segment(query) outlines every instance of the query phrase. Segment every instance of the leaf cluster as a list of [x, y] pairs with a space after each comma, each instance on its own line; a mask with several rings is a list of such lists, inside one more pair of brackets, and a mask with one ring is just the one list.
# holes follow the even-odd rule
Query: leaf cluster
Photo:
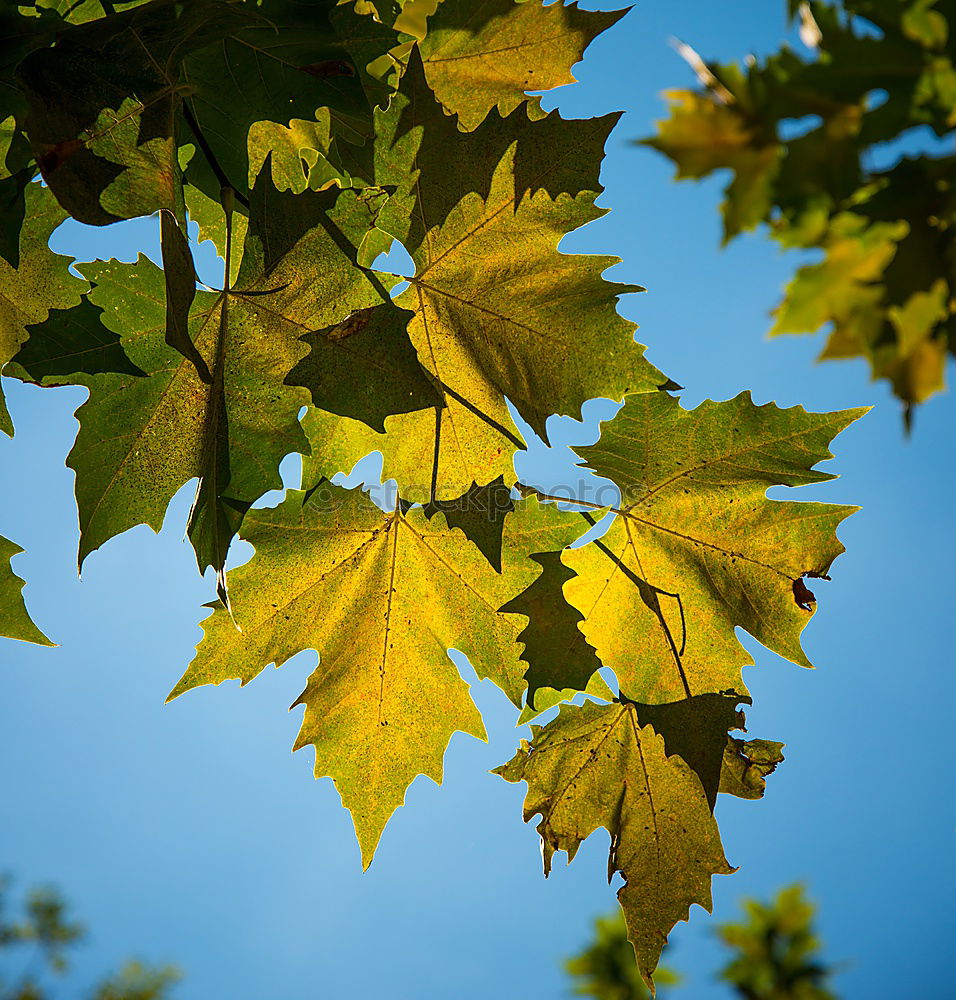
[[[815, 906], [806, 897], [802, 885], [782, 888], [769, 903], [750, 898], [742, 900], [744, 916], [739, 922], [718, 924], [716, 931], [728, 954], [726, 963], [717, 973], [718, 978], [732, 987], [734, 994], [744, 1000], [836, 1000], [828, 985], [837, 968], [824, 962], [820, 953], [821, 943], [814, 931]], [[593, 938], [585, 949], [565, 961], [564, 968], [575, 983], [574, 994], [601, 1000], [642, 1000], [648, 996], [626, 937], [626, 923], [618, 910], [612, 914], [595, 920]], [[681, 985], [681, 976], [669, 969], [659, 969], [654, 978], [658, 984]]]
[[[804, 333], [831, 326], [821, 359], [865, 358], [874, 378], [886, 379], [903, 404], [908, 427], [913, 408], [944, 388], [946, 358], [956, 352], [956, 247], [951, 236], [956, 213], [952, 182], [955, 158], [946, 151], [956, 128], [956, 6], [947, 0], [814, 0], [805, 4], [789, 0], [789, 15], [799, 21], [803, 53], [786, 46], [763, 60], [749, 59], [742, 65], [706, 63], [686, 44], [679, 47], [697, 73], [701, 88], [668, 91], [670, 115], [646, 143], [674, 161], [678, 178], [701, 178], [724, 168], [732, 172], [722, 206], [724, 242], [764, 222], [782, 247], [820, 250], [821, 261], [799, 268], [777, 309], [771, 334]], [[928, 130], [936, 142], [914, 141], [917, 129]], [[888, 164], [886, 151], [896, 148], [903, 152]]]
[[[18, 918], [7, 912], [10, 894], [8, 880], [0, 877], [0, 999], [5, 1000], [49, 1000], [57, 994], [51, 987], [51, 979], [64, 977], [69, 969], [69, 951], [85, 939], [86, 928], [68, 918], [66, 904], [55, 889], [40, 887], [32, 889], [22, 902], [22, 913]], [[179, 971], [169, 966], [153, 967], [136, 960], [128, 960], [121, 968], [84, 994], [92, 1000], [166, 1000], [171, 987], [179, 978]]]
[[[321, 657], [298, 700], [304, 715], [296, 747], [313, 747], [316, 777], [331, 776], [352, 816], [366, 867], [387, 822], [419, 773], [441, 781], [444, 750], [457, 730], [484, 739], [484, 721], [447, 652], [457, 648], [512, 701], [521, 722], [562, 706], [497, 773], [529, 785], [524, 818], [538, 817], [547, 874], [555, 851], [574, 852], [599, 827], [611, 834], [608, 875], [622, 874], [621, 899], [642, 977], [649, 983], [667, 934], [695, 902], [709, 909], [711, 875], [729, 872], [712, 811], [719, 792], [759, 798], [782, 745], [728, 736], [743, 725], [741, 668], [752, 661], [734, 634], [738, 625], [789, 660], [810, 666], [798, 640], [815, 606], [804, 578], [825, 576], [841, 548], [834, 529], [853, 508], [767, 499], [767, 487], [824, 482], [829, 440], [861, 412], [819, 414], [752, 403], [749, 394], [684, 410], [673, 382], [648, 363], [616, 306], [619, 295], [640, 290], [602, 277], [617, 258], [559, 253], [561, 238], [605, 213], [596, 203], [603, 146], [618, 116], [568, 121], [526, 94], [567, 83], [588, 42], [621, 16], [531, 0], [373, 2], [211, 0], [19, 5], [9, 25], [20, 49], [4, 71], [6, 159], [2, 274], [16, 293], [0, 298], [5, 374], [41, 386], [80, 385], [89, 390], [68, 464], [75, 474], [80, 559], [137, 523], [159, 530], [172, 496], [189, 481], [198, 483], [187, 529], [201, 571], [213, 570], [218, 588], [196, 655], [170, 697], [207, 683], [246, 682], [308, 648]], [[526, 446], [512, 413], [546, 442], [550, 415], [576, 416], [593, 396], [624, 402], [596, 445], [580, 452], [588, 468], [618, 486], [620, 506], [569, 512], [515, 478], [514, 455]], [[164, 263], [97, 261], [72, 274], [46, 241], [65, 215], [93, 225], [158, 213]], [[389, 511], [330, 479], [376, 449], [399, 497]], [[188, 233], [191, 219], [225, 260], [221, 288], [198, 283]], [[302, 454], [302, 482], [271, 509], [258, 502], [281, 484], [280, 461]], [[40, 642], [23, 616], [17, 577], [2, 584], [16, 599], [8, 634]], [[383, 271], [379, 255], [398, 244], [411, 255], [413, 274]], [[255, 547], [253, 560], [226, 574], [226, 557], [236, 536]], [[570, 548], [600, 518], [603, 538]]]

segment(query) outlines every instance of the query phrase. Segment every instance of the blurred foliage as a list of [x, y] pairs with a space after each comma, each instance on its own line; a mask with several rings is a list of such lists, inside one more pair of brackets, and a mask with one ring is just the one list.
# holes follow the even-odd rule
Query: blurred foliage
[[[593, 942], [581, 953], [564, 961], [565, 971], [575, 980], [574, 995], [604, 1000], [644, 1000], [652, 995], [644, 983], [635, 960], [633, 947], [627, 937], [627, 928], [622, 911], [618, 909], [615, 913], [595, 920]], [[662, 988], [680, 983], [680, 977], [668, 968], [659, 965], [653, 977], [659, 996]]]
[[[736, 994], [744, 1000], [836, 1000], [836, 995], [827, 988], [827, 983], [834, 970], [819, 959], [820, 942], [813, 931], [814, 905], [806, 899], [799, 884], [781, 890], [770, 904], [751, 899], [743, 900], [744, 918], [741, 922], [718, 925], [718, 936], [731, 952], [730, 961], [719, 971], [718, 978], [732, 986]], [[573, 995], [603, 1000], [642, 1000], [652, 997], [639, 973], [622, 914], [619, 909], [614, 914], [596, 919], [593, 940], [581, 953], [566, 960], [563, 966], [574, 982]], [[681, 983], [681, 975], [668, 968], [659, 968], [654, 977], [658, 995]]]
[[781, 889], [774, 901], [768, 904], [752, 899], [744, 901], [745, 919], [739, 923], [728, 923], [717, 926], [720, 938], [734, 953], [733, 958], [719, 973], [721, 979], [731, 984], [743, 1000], [836, 1000], [836, 995], [826, 987], [833, 970], [819, 959], [820, 942], [813, 930], [814, 905], [806, 899], [800, 884]]
[[[20, 915], [9, 915], [9, 880], [0, 878], [0, 1000], [51, 1000], [64, 994], [50, 986], [51, 981], [62, 981], [69, 968], [67, 952], [85, 939], [85, 927], [69, 918], [64, 901], [54, 889], [37, 887], [29, 891], [22, 902]], [[178, 970], [170, 966], [152, 967], [131, 959], [117, 972], [94, 987], [78, 994], [90, 1000], [169, 1000], [171, 987], [179, 978]]]
[[[724, 167], [733, 172], [723, 203], [724, 242], [764, 222], [782, 247], [820, 249], [822, 261], [799, 269], [776, 312], [772, 334], [811, 332], [832, 323], [821, 359], [866, 358], [875, 378], [887, 379], [903, 404], [908, 427], [913, 407], [943, 389], [947, 354], [956, 354], [956, 248], [952, 236], [956, 205], [952, 181], [956, 157], [949, 152], [956, 125], [956, 31], [956, 0], [845, 0], [841, 3], [788, 1], [789, 17], [798, 21], [803, 55], [786, 45], [762, 62], [748, 56], [743, 65], [706, 63], [687, 44], [677, 46], [702, 83], [700, 90], [669, 90], [670, 117], [660, 123], [657, 135], [642, 141], [667, 155], [677, 165], [677, 178], [700, 178]], [[925, 150], [942, 147], [946, 155], [934, 155]]]

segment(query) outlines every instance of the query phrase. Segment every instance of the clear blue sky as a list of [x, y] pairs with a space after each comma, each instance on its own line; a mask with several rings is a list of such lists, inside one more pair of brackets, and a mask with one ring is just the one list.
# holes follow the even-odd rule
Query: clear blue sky
[[[300, 714], [287, 712], [317, 658], [309, 652], [241, 690], [234, 684], [195, 691], [164, 708], [163, 700], [190, 657], [213, 585], [197, 577], [191, 549], [181, 540], [189, 490], [176, 497], [161, 536], [137, 527], [91, 556], [78, 582], [72, 476], [63, 463], [75, 433], [80, 390], [37, 390], [6, 381], [18, 436], [0, 440], [0, 531], [28, 549], [15, 563], [35, 619], [62, 647], [53, 650], [2, 641], [0, 864], [22, 883], [57, 884], [92, 930], [76, 978], [90, 981], [131, 953], [182, 966], [181, 1000], [321, 1000], [364, 994], [390, 1000], [549, 1000], [569, 994], [558, 962], [588, 939], [592, 919], [615, 903], [604, 876], [608, 837], [596, 833], [571, 865], [542, 880], [537, 835], [519, 819], [522, 790], [486, 772], [512, 755], [517, 736], [508, 704], [487, 682], [474, 689], [491, 734], [489, 745], [458, 734], [447, 753], [444, 786], [419, 778], [388, 828], [371, 869], [363, 876], [350, 822], [330, 782], [313, 782], [309, 752], [290, 753]], [[618, 253], [625, 261], [611, 276], [649, 287], [621, 308], [638, 322], [652, 361], [685, 386], [685, 406], [751, 389], [756, 400], [823, 410], [874, 403], [876, 409], [836, 441], [835, 482], [795, 492], [793, 497], [855, 503], [865, 508], [839, 530], [848, 551], [835, 565], [832, 584], [815, 586], [821, 609], [805, 634], [815, 673], [786, 663], [747, 640], [758, 662], [744, 674], [757, 704], [749, 714], [751, 735], [787, 742], [786, 758], [762, 802], [720, 801], [718, 811], [726, 852], [740, 872], [714, 881], [716, 919], [735, 919], [739, 900], [802, 879], [818, 903], [827, 956], [844, 964], [838, 987], [845, 998], [954, 997], [952, 898], [956, 884], [952, 624], [954, 401], [949, 395], [918, 411], [914, 439], [904, 440], [898, 408], [882, 385], [870, 385], [862, 362], [814, 366], [818, 338], [765, 339], [769, 312], [796, 262], [756, 233], [719, 252], [718, 183], [673, 185], [669, 163], [627, 141], [647, 133], [662, 112], [661, 89], [693, 82], [666, 40], [676, 34], [711, 58], [774, 50], [785, 33], [782, 1], [646, 0], [593, 46], [578, 73], [581, 83], [555, 96], [565, 115], [588, 116], [622, 108], [628, 112], [611, 139], [603, 176], [611, 215], [565, 241], [564, 249]], [[708, 980], [720, 957], [709, 918], [698, 908], [674, 933], [670, 959], [689, 979], [682, 995], [702, 1000], [728, 995]], [[123, 232], [60, 233], [55, 246], [82, 257], [130, 253], [133, 239], [154, 237], [145, 222]], [[560, 476], [568, 452], [533, 460], [539, 482]], [[563, 420], [556, 442], [593, 440], [594, 429]]]

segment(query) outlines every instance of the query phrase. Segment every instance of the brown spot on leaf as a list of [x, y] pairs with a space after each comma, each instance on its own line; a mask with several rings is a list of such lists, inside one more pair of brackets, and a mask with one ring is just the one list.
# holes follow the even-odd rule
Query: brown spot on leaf
[[812, 606], [817, 602], [814, 595], [805, 584], [803, 578], [798, 578], [793, 581], [793, 591], [794, 599], [798, 606], [804, 610], [809, 611], [813, 610]]

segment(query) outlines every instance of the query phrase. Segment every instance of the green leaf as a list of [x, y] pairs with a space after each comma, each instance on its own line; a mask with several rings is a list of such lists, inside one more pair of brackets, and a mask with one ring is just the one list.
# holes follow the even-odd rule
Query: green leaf
[[664, 740], [649, 726], [641, 727], [635, 707], [623, 703], [603, 706], [587, 703], [580, 707], [564, 706], [555, 720], [544, 727], [534, 726], [531, 744], [523, 743], [513, 760], [495, 771], [510, 782], [526, 781], [529, 787], [523, 810], [526, 823], [537, 814], [546, 876], [556, 851], [566, 851], [570, 862], [589, 834], [602, 827], [610, 832], [609, 877], [620, 871], [625, 881], [618, 894], [643, 980], [650, 986], [667, 935], [678, 920], [687, 920], [691, 903], [711, 910], [711, 875], [733, 873], [724, 856], [716, 825], [697, 776], [680, 757], [666, 755]]
[[449, 501], [432, 501], [424, 507], [425, 516], [430, 519], [437, 513], [443, 514], [449, 528], [459, 528], [467, 539], [475, 544], [496, 571], [501, 572], [502, 541], [506, 516], [516, 508], [510, 487], [505, 485], [503, 477], [499, 478], [483, 487], [473, 483], [471, 488], [460, 497]]
[[10, 563], [12, 558], [23, 551], [21, 547], [0, 535], [0, 635], [11, 638], [47, 646], [55, 646], [36, 626], [28, 615], [21, 592], [25, 582], [13, 572]]
[[429, 521], [420, 509], [385, 514], [362, 493], [323, 483], [308, 494], [292, 490], [280, 507], [249, 512], [242, 534], [256, 548], [256, 558], [229, 574], [233, 618], [221, 606], [204, 624], [205, 636], [189, 669], [171, 693], [171, 699], [196, 686], [237, 678], [247, 684], [271, 661], [279, 666], [302, 649], [317, 648], [321, 659], [298, 702], [306, 709], [296, 747], [316, 746], [315, 776], [332, 776], [352, 816], [367, 868], [389, 815], [403, 803], [406, 788], [420, 772], [440, 782], [442, 754], [456, 729], [485, 738], [480, 717], [448, 656], [449, 648], [467, 654], [480, 678], [489, 677], [520, 705], [522, 682], [515, 641], [520, 627], [496, 611], [534, 578], [538, 567], [525, 556], [530, 544], [557, 547], [573, 539], [579, 526], [552, 506], [526, 501], [507, 521], [500, 574], [437, 515]]
[[89, 299], [104, 310], [104, 323], [120, 335], [129, 358], [150, 376], [147, 380], [102, 375], [91, 387], [91, 398], [79, 411], [81, 430], [67, 464], [76, 470], [81, 530], [80, 558], [129, 527], [143, 522], [158, 530], [169, 501], [181, 485], [198, 476], [199, 490], [190, 521], [190, 534], [201, 570], [210, 565], [220, 572], [229, 543], [250, 504], [267, 491], [281, 486], [278, 467], [285, 454], [309, 449], [297, 419], [299, 409], [310, 400], [305, 390], [284, 384], [287, 376], [307, 351], [300, 337], [341, 321], [352, 312], [383, 301], [374, 283], [353, 262], [355, 247], [374, 220], [374, 209], [363, 196], [350, 192], [283, 196], [274, 191], [266, 170], [253, 190], [253, 212], [236, 287], [217, 293], [197, 291], [190, 318], [189, 336], [213, 376], [211, 385], [200, 379], [195, 365], [167, 346], [159, 332], [167, 330], [164, 273], [142, 257], [134, 268], [112, 263], [83, 266], [96, 286]]
[[165, 342], [193, 363], [202, 381], [210, 385], [212, 381], [208, 366], [191, 340], [188, 328], [190, 309], [195, 298], [197, 277], [187, 237], [173, 213], [167, 210], [160, 210], [162, 259], [165, 284], [166, 318]]
[[[541, 91], [576, 82], [570, 68], [581, 59], [586, 48], [596, 36], [617, 22], [627, 11], [596, 12], [580, 10], [577, 4], [553, 3], [546, 5], [538, 0], [444, 0], [427, 22], [427, 33], [419, 44], [430, 87], [448, 112], [457, 116], [461, 129], [472, 132], [494, 107], [505, 117], [527, 99], [525, 91]], [[532, 99], [536, 115], [540, 115], [539, 98]]]
[[[317, 109], [330, 108], [332, 129], [340, 144], [335, 148], [370, 146], [372, 107], [387, 95], [380, 81], [368, 72], [368, 64], [396, 43], [395, 31], [330, 0], [304, 4], [289, 0], [265, 0], [259, 5], [247, 1], [236, 6], [249, 17], [218, 44], [192, 53], [183, 62], [182, 79], [188, 89], [189, 126], [198, 128], [223, 177], [212, 168], [208, 154], [194, 158], [187, 171], [190, 181], [213, 195], [225, 180], [242, 195], [251, 184], [247, 140], [251, 126], [264, 120], [287, 126], [292, 119], [313, 121]], [[337, 164], [357, 168], [356, 154], [345, 149]], [[260, 148], [259, 163], [266, 152]]]
[[182, 203], [181, 180], [176, 154], [176, 119], [179, 107], [179, 62], [188, 51], [220, 36], [235, 20], [237, 5], [206, 0], [185, 6], [155, 1], [110, 17], [86, 21], [59, 32], [55, 45], [35, 50], [17, 68], [17, 81], [26, 101], [24, 125], [41, 172], [62, 205], [79, 221], [100, 226], [166, 208], [178, 213]]
[[626, 697], [647, 704], [663, 704], [702, 694], [747, 694], [740, 680], [740, 668], [753, 662], [734, 635], [739, 625], [769, 648], [795, 663], [810, 666], [798, 639], [810, 616], [802, 577], [824, 576], [843, 547], [835, 537], [836, 526], [856, 508], [827, 504], [768, 500], [765, 491], [772, 485], [796, 486], [834, 478], [812, 466], [832, 456], [826, 444], [865, 410], [810, 415], [800, 407], [780, 409], [773, 404], [754, 406], [748, 392], [726, 402], [706, 401], [690, 412], [665, 393], [632, 396], [611, 423], [603, 425], [600, 443], [578, 450], [592, 470], [616, 483], [622, 492], [622, 511], [608, 532], [593, 544], [564, 553], [562, 561], [578, 575], [564, 584], [565, 597], [587, 618], [581, 629], [605, 666], [613, 668]]
[[77, 375], [114, 374], [133, 376], [146, 376], [145, 372], [132, 362], [125, 352], [119, 336], [105, 326], [102, 320], [103, 310], [84, 297], [79, 305], [67, 310], [51, 309], [48, 317], [43, 323], [28, 325], [29, 337], [10, 364], [19, 366], [30, 379], [44, 385], [74, 384]]
[[[562, 965], [574, 983], [573, 995], [600, 1000], [651, 1000], [652, 995], [648, 990], [637, 968], [633, 947], [628, 939], [626, 922], [619, 907], [615, 907], [613, 913], [595, 918], [592, 939], [583, 951], [566, 959]], [[658, 989], [681, 984], [681, 976], [672, 969], [659, 965], [654, 974], [654, 984]]]
[[[659, 124], [657, 136], [643, 141], [675, 161], [678, 178], [698, 178], [724, 167], [733, 172], [723, 207], [725, 240], [763, 222], [781, 246], [823, 249], [823, 262], [799, 269], [782, 302], [773, 332], [806, 332], [832, 321], [834, 327], [819, 360], [865, 358], [875, 378], [887, 379], [903, 405], [908, 428], [913, 408], [944, 388], [946, 359], [956, 353], [952, 309], [953, 266], [951, 248], [956, 209], [951, 182], [955, 157], [930, 153], [903, 157], [888, 169], [876, 169], [885, 152], [923, 126], [940, 138], [952, 136], [956, 121], [956, 70], [949, 40], [953, 7], [930, 0], [856, 0], [852, 3], [789, 4], [791, 17], [801, 16], [801, 36], [815, 53], [808, 61], [788, 46], [762, 60], [747, 58], [745, 66], [706, 64], [688, 46], [679, 46], [703, 85], [701, 91], [669, 91], [671, 117]], [[867, 21], [878, 31], [860, 30]]]
[[559, 552], [541, 552], [530, 556], [542, 566], [542, 573], [529, 588], [500, 609], [506, 613], [524, 615], [529, 621], [518, 637], [525, 647], [521, 658], [528, 664], [525, 676], [528, 686], [527, 705], [537, 711], [544, 711], [544, 702], [537, 698], [542, 689], [554, 692], [585, 691], [602, 664], [578, 627], [584, 617], [564, 599], [562, 585], [577, 574], [562, 564]]
[[884, 295], [880, 281], [900, 242], [909, 231], [906, 222], [867, 224], [864, 218], [848, 213], [833, 219], [825, 246], [826, 257], [822, 262], [800, 268], [787, 288], [783, 302], [778, 308], [771, 336], [789, 333], [803, 333], [815, 331], [828, 322], [834, 322], [833, 341], [843, 344], [853, 340], [859, 346], [873, 341], [883, 319], [880, 305]]
[[794, 996], [812, 1000], [837, 1000], [837, 995], [827, 988], [839, 967], [826, 964], [820, 954], [820, 943], [813, 930], [814, 906], [805, 899], [803, 887], [796, 885], [783, 888], [769, 904], [752, 899], [744, 900], [746, 919], [738, 923], [718, 924], [717, 931], [721, 942], [732, 950], [732, 960], [718, 972], [719, 979], [731, 985], [738, 995]]
[[[38, 15], [53, 11], [68, 24], [81, 24], [93, 20], [103, 19], [108, 13], [101, 0], [32, 0], [31, 3], [21, 5], [21, 12], [25, 8], [33, 7]], [[154, 2], [154, 0], [114, 0], [112, 5], [118, 10], [128, 10], [144, 4]]]
[[422, 367], [407, 334], [407, 325], [411, 314], [387, 301], [380, 305], [358, 310], [340, 323], [305, 335], [302, 339], [310, 348], [309, 354], [290, 371], [286, 384], [308, 388], [314, 406], [322, 410], [361, 421], [379, 433], [385, 433], [385, 421], [388, 416], [439, 406], [442, 397]]
[[[20, 237], [19, 265], [15, 269], [4, 259], [0, 261], [0, 369], [16, 355], [20, 347], [30, 337], [30, 327], [45, 322], [51, 309], [67, 309], [79, 303], [85, 283], [68, 272], [69, 259], [50, 252], [48, 246], [49, 237], [66, 216], [47, 189], [37, 184], [29, 184], [25, 192], [26, 215]], [[13, 425], [0, 391], [0, 430], [12, 437]]]
[[747, 117], [745, 109], [721, 103], [712, 97], [687, 90], [669, 90], [665, 95], [669, 102], [670, 117], [658, 123], [658, 135], [640, 142], [668, 156], [677, 166], [676, 179], [700, 179], [717, 169], [731, 168], [735, 175], [726, 190], [722, 208], [725, 242], [742, 231], [752, 229], [765, 219], [770, 207], [773, 193], [772, 184], [779, 167], [780, 147], [774, 136], [763, 133]]

